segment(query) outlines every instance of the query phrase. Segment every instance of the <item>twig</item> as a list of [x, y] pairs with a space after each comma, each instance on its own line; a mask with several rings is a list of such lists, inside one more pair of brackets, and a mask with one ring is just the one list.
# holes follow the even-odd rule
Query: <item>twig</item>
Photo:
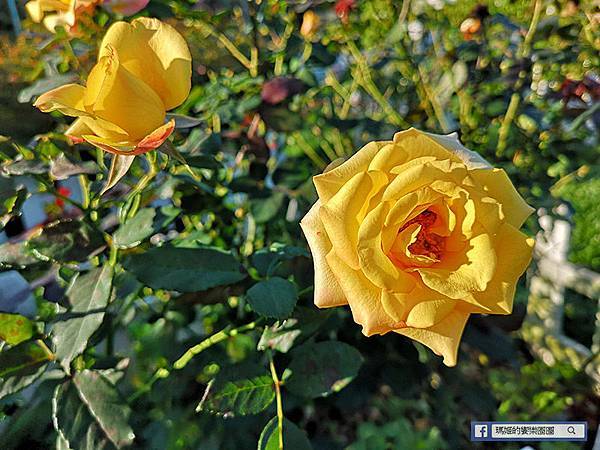
[[[525, 80], [526, 76], [525, 71], [521, 71], [514, 87], [514, 92], [511, 97], [507, 110], [499, 130], [497, 147], [496, 152], [496, 156], [502, 156], [506, 148], [508, 135], [510, 127], [516, 115], [521, 99], [519, 91]], [[526, 36], [518, 53], [519, 59], [524, 59], [529, 56], [531, 49], [531, 44], [539, 23], [541, 16], [543, 3], [542, 0], [535, 0], [533, 16]]]
[[404, 119], [391, 105], [385, 97], [379, 90], [373, 81], [370, 69], [366, 60], [352, 41], [348, 41], [347, 44], [350, 51], [356, 62], [358, 70], [355, 73], [359, 84], [380, 106], [388, 117], [388, 120], [393, 124], [407, 129], [410, 125]]
[[255, 329], [261, 321], [260, 319], [234, 329], [229, 326], [220, 331], [187, 350], [173, 365], [173, 368], [178, 370], [185, 367], [193, 357], [210, 347], [231, 337], [241, 333]]
[[254, 46], [251, 52], [251, 59], [248, 59], [226, 35], [216, 30], [213, 26], [206, 22], [197, 20], [200, 27], [205, 29], [208, 34], [214, 36], [232, 55], [235, 58], [249, 71], [252, 77], [256, 77], [258, 74], [258, 49]]
[[269, 356], [269, 365], [271, 373], [275, 388], [276, 396], [277, 411], [278, 427], [279, 450], [284, 450], [283, 433], [283, 418], [284, 420], [283, 409], [281, 392], [280, 385], [281, 387], [281, 382], [278, 377], [274, 364], [273, 358], [271, 354]]

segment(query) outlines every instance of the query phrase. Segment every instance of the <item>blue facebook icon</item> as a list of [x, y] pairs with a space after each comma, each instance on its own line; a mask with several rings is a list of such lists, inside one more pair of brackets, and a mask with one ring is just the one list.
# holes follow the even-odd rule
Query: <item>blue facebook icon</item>
[[472, 430], [472, 440], [486, 440], [490, 438], [489, 433], [489, 424], [481, 423], [477, 424], [474, 424]]

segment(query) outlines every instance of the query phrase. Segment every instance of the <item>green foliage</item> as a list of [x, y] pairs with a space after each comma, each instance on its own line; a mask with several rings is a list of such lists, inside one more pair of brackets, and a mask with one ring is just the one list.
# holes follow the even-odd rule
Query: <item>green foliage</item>
[[[284, 448], [291, 448], [301, 450], [311, 450], [312, 448], [306, 434], [293, 423], [286, 419], [284, 419], [282, 425], [282, 439]], [[276, 450], [280, 448], [280, 444], [278, 428], [278, 418], [275, 417], [269, 421], [261, 433], [258, 444], [258, 450]]]
[[66, 372], [69, 373], [71, 361], [77, 356], [84, 351], [92, 334], [99, 328], [102, 323], [110, 296], [112, 283], [113, 269], [109, 264], [101, 268], [97, 268], [85, 274], [76, 277], [69, 288], [66, 294], [71, 305], [70, 316], [62, 317], [53, 327], [53, 339], [55, 346], [56, 356]]
[[130, 256], [124, 264], [126, 269], [136, 276], [139, 280], [156, 289], [169, 289], [187, 292], [203, 291], [213, 287], [235, 283], [242, 280], [246, 277], [244, 270], [230, 253], [210, 248], [180, 248], [165, 246], [149, 250], [143, 254], [135, 254]]
[[247, 295], [248, 301], [253, 310], [257, 313], [263, 316], [279, 319], [286, 319], [293, 311], [298, 297], [296, 288], [294, 284], [284, 279], [278, 277], [274, 277], [258, 283], [248, 290]]
[[322, 342], [314, 344], [306, 344], [292, 352], [292, 359], [289, 366], [285, 386], [290, 392], [303, 397], [311, 398], [328, 395], [342, 389], [355, 378], [362, 363], [361, 354], [354, 348], [342, 342]]
[[32, 337], [34, 333], [34, 324], [28, 319], [18, 314], [8, 314], [0, 313], [0, 339], [11, 345], [16, 345]]
[[250, 379], [228, 382], [222, 388], [218, 389], [209, 384], [202, 400], [198, 406], [196, 411], [207, 411], [213, 413], [230, 417], [236, 415], [258, 414], [267, 408], [273, 401], [275, 397], [275, 390], [273, 382], [270, 376], [260, 376]]
[[68, 381], [57, 386], [52, 400], [53, 406], [53, 422], [62, 448], [69, 448], [78, 447], [81, 442], [86, 449], [110, 448], [107, 441], [111, 442], [116, 448], [120, 448], [131, 443], [134, 438], [134, 433], [127, 423], [132, 410], [121, 400], [115, 387], [102, 375], [95, 371], [86, 370], [76, 373], [72, 381]]
[[402, 418], [379, 426], [369, 423], [361, 424], [358, 429], [358, 437], [355, 443], [348, 447], [348, 450], [368, 450], [409, 448], [412, 449], [444, 449], [448, 448], [440, 433], [439, 429], [435, 427], [428, 430], [415, 430], [408, 420]]
[[600, 195], [600, 178], [589, 176], [585, 179], [574, 181], [566, 184], [557, 190], [557, 195], [570, 202], [574, 210], [573, 222], [574, 226], [571, 239], [570, 258], [572, 262], [586, 266], [595, 271], [600, 271], [600, 219], [600, 204], [597, 200]]
[[533, 420], [541, 414], [552, 416], [559, 415], [578, 402], [578, 398], [584, 398], [588, 383], [584, 375], [571, 366], [564, 364], [558, 365], [550, 369], [541, 362], [537, 361], [531, 364], [522, 366], [518, 373], [495, 370], [490, 374], [491, 387], [499, 398], [503, 399], [498, 409], [499, 420]]

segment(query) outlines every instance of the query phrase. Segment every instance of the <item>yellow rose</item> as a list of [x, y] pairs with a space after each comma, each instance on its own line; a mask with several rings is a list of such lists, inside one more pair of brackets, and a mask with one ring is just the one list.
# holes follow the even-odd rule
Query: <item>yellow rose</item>
[[322, 308], [349, 304], [355, 321], [362, 326], [364, 335], [382, 334], [392, 331], [405, 335], [431, 348], [449, 366], [455, 365], [460, 339], [470, 313], [511, 314], [516, 282], [530, 262], [533, 240], [518, 230], [533, 210], [519, 195], [503, 170], [493, 168], [477, 154], [465, 148], [454, 135], [441, 136], [412, 129], [395, 134], [393, 141], [369, 143], [343, 164], [313, 178], [319, 199], [303, 219], [301, 225], [313, 254], [315, 270], [315, 304]]
[[174, 130], [174, 120], [165, 123], [166, 111], [180, 105], [188, 96], [191, 86], [191, 56], [185, 40], [174, 28], [156, 19], [140, 18], [129, 23], [117, 22], [110, 27], [101, 44], [97, 63], [89, 74], [86, 85], [68, 84], [50, 91], [40, 96], [34, 104], [42, 111], [47, 112], [56, 110], [66, 115], [77, 117], [65, 134], [76, 140], [84, 140], [108, 152], [120, 155], [133, 156], [159, 147]]
[[58, 26], [62, 26], [69, 32], [74, 31], [78, 17], [85, 14], [91, 15], [95, 7], [101, 0], [31, 0], [25, 6], [26, 10], [31, 18], [35, 23], [42, 23], [49, 31], [54, 32]]

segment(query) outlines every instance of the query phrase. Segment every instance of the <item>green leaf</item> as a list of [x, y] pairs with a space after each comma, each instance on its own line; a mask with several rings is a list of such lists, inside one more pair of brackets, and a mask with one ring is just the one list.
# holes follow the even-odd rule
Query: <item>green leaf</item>
[[0, 379], [0, 399], [18, 392], [30, 385], [40, 378], [46, 370], [46, 363], [37, 366], [37, 370], [33, 371], [33, 373], [23, 374], [15, 373], [12, 375], [8, 375], [4, 378]]
[[31, 338], [34, 331], [32, 322], [27, 318], [17, 314], [12, 314], [0, 313], [0, 339], [3, 340], [12, 346], [16, 345]]
[[261, 249], [252, 255], [251, 261], [253, 265], [259, 272], [261, 276], [268, 276], [274, 273], [278, 266], [284, 261], [292, 260], [297, 257], [310, 257], [309, 253], [303, 248], [285, 245], [278, 243], [274, 243], [268, 248]]
[[96, 163], [92, 161], [71, 161], [63, 152], [51, 161], [50, 170], [50, 176], [56, 180], [64, 180], [74, 175], [83, 174], [95, 174], [98, 170]]
[[70, 312], [72, 316], [56, 323], [53, 328], [53, 339], [56, 349], [56, 355], [66, 372], [69, 373], [71, 361], [85, 350], [89, 339], [102, 323], [110, 296], [112, 281], [112, 267], [108, 266], [97, 268], [76, 278], [67, 291], [67, 296], [72, 306]]
[[84, 261], [93, 253], [100, 249], [105, 243], [100, 233], [84, 222], [77, 220], [64, 220], [54, 222], [40, 229], [35, 236], [27, 241], [27, 248], [34, 256], [43, 261], [54, 261], [61, 262]]
[[280, 319], [284, 319], [290, 316], [296, 304], [298, 297], [297, 289], [294, 284], [282, 278], [274, 277], [265, 281], [261, 281], [248, 290], [247, 295], [248, 301], [253, 310], [257, 313], [264, 316]]
[[130, 409], [121, 399], [115, 387], [100, 374], [94, 371], [85, 370], [74, 376], [73, 381], [68, 381], [58, 386], [55, 390], [52, 402], [52, 413], [53, 423], [61, 441], [63, 448], [92, 450], [101, 449], [109, 446], [109, 440], [118, 448], [131, 443], [134, 437], [133, 432], [127, 423], [130, 413]]
[[[181, 164], [185, 166], [189, 169], [187, 162], [185, 158], [170, 141], [165, 141], [157, 150], [163, 153], [176, 160]], [[190, 172], [193, 177], [195, 177], [195, 173], [194, 175], [193, 172]]]
[[205, 393], [196, 411], [206, 411], [214, 414], [232, 416], [241, 416], [259, 413], [267, 408], [273, 401], [275, 397], [275, 391], [272, 378], [265, 375], [247, 379], [227, 382], [221, 389], [214, 389], [214, 383], [209, 383]]
[[327, 395], [339, 391], [349, 384], [357, 374], [363, 361], [361, 354], [354, 348], [342, 342], [332, 341], [308, 344], [301, 347], [292, 352], [292, 360], [284, 375], [286, 379], [285, 386], [290, 392], [303, 397], [313, 398]]
[[295, 319], [286, 319], [283, 323], [265, 327], [262, 334], [257, 347], [258, 350], [263, 351], [267, 349], [273, 349], [286, 354], [292, 347], [296, 339], [302, 334], [302, 330], [298, 326], [298, 321]]
[[28, 191], [22, 186], [17, 184], [11, 179], [1, 176], [0, 177], [0, 231], [4, 228], [10, 219], [20, 214], [21, 207], [24, 202], [29, 196]]
[[272, 196], [262, 199], [255, 199], [251, 201], [250, 210], [254, 218], [257, 223], [266, 223], [275, 217], [282, 206], [285, 198], [285, 194], [281, 192], [275, 192]]
[[19, 103], [29, 103], [34, 96], [40, 95], [57, 87], [76, 81], [78, 78], [77, 74], [70, 73], [68, 74], [57, 74], [44, 78], [38, 80], [26, 88], [21, 90], [18, 95], [17, 99]]
[[46, 164], [38, 160], [22, 159], [18, 160], [2, 166], [2, 170], [7, 174], [11, 176], [17, 176], [31, 174], [43, 174], [48, 172], [48, 168]]
[[[283, 420], [283, 445], [284, 449], [299, 450], [311, 450], [312, 447], [304, 431], [299, 428], [292, 422], [285, 418]], [[275, 417], [270, 420], [262, 431], [259, 438], [257, 450], [280, 450], [279, 439], [278, 418]]]
[[89, 370], [85, 370], [74, 375], [73, 382], [77, 389], [79, 397], [86, 406], [93, 417], [99, 426], [113, 444], [118, 448], [131, 444], [135, 436], [128, 422], [131, 411], [129, 407], [121, 398], [116, 388], [105, 378], [97, 372]]
[[322, 324], [329, 318], [330, 312], [315, 311], [314, 308], [297, 307], [292, 317], [280, 323], [265, 327], [257, 346], [258, 351], [262, 351], [269, 349], [275, 350], [286, 354], [294, 345], [305, 340], [317, 331]]
[[125, 176], [133, 162], [135, 158], [135, 155], [119, 155], [115, 154], [113, 157], [107, 181], [100, 193], [101, 196], [113, 187]]
[[222, 150], [223, 145], [223, 141], [219, 133], [208, 133], [200, 128], [195, 128], [190, 133], [184, 144], [177, 148], [180, 152], [185, 154], [186, 160], [189, 156], [201, 154], [214, 154]]
[[117, 229], [113, 235], [115, 245], [120, 248], [131, 248], [137, 246], [144, 240], [168, 225], [180, 214], [181, 210], [170, 205], [165, 205], [158, 210], [151, 208], [144, 208], [138, 211], [135, 216], [129, 219]]
[[135, 246], [149, 236], [154, 233], [154, 219], [156, 215], [156, 210], [152, 208], [145, 208], [138, 211], [135, 216], [128, 220], [117, 229], [113, 236], [115, 245], [120, 248], [127, 248]]
[[180, 248], [167, 246], [153, 248], [144, 253], [132, 255], [124, 261], [124, 267], [133, 274], [142, 282], [155, 289], [166, 289], [184, 292], [193, 292], [202, 291], [213, 287], [235, 283], [245, 278], [246, 274], [243, 268], [231, 253], [212, 248]]
[[23, 268], [29, 265], [40, 263], [40, 260], [30, 254], [25, 241], [21, 241], [19, 242], [7, 242], [0, 245], [0, 269], [17, 268]]
[[54, 355], [40, 339], [36, 341], [30, 341], [22, 343], [0, 353], [0, 378], [6, 378], [17, 375], [21, 376], [25, 375], [29, 375], [37, 371], [41, 365], [54, 359]]

